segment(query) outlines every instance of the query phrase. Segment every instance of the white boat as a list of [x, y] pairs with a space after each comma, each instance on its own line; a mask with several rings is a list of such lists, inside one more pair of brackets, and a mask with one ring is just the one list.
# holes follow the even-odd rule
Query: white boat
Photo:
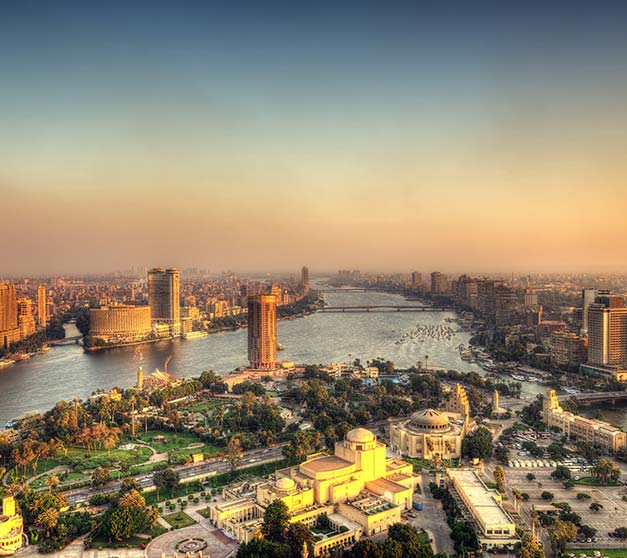
[[185, 333], [183, 336], [184, 339], [190, 339], [203, 338], [208, 336], [208, 332], [204, 331], [193, 331], [191, 332]]

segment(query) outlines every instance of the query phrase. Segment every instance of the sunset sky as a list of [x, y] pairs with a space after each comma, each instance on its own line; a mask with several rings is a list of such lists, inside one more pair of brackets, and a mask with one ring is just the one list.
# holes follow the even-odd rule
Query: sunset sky
[[0, 275], [112, 270], [152, 264], [257, 271], [293, 270], [305, 263], [314, 271], [342, 268], [389, 271], [627, 271], [627, 2], [539, 2], [463, 3], [383, 2], [253, 2], [78, 2], [20, 1], [2, 3], [0, 14]]

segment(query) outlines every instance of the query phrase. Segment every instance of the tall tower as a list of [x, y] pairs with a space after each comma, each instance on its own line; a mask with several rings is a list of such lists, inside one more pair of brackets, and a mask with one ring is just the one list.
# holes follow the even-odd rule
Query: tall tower
[[499, 391], [495, 389], [493, 392], [492, 397], [492, 410], [494, 413], [498, 412], [498, 411], [500, 407], [499, 394], [500, 396]]
[[588, 307], [587, 325], [588, 329], [588, 363], [593, 365], [614, 368], [624, 368], [627, 364], [627, 309], [623, 297], [610, 296], [608, 297], [598, 297], [596, 302]]
[[277, 363], [276, 353], [277, 345], [276, 304], [275, 297], [271, 295], [254, 295], [248, 297], [248, 354], [250, 367], [254, 369], [272, 369], [276, 367]]
[[46, 287], [42, 284], [37, 285], [37, 308], [38, 324], [41, 328], [45, 328], [47, 324], [47, 304]]
[[301, 272], [301, 281], [303, 289], [303, 290], [306, 294], [309, 290], [309, 270], [307, 266], [303, 266]]
[[27, 298], [23, 297], [18, 299], [17, 298], [18, 312], [18, 323], [20, 330], [20, 335], [22, 339], [31, 335], [34, 334], [36, 329], [32, 306], [32, 301]]
[[17, 305], [16, 290], [13, 284], [4, 283], [0, 285], [0, 348], [8, 349], [12, 342], [20, 341], [20, 331], [18, 323], [18, 310]]
[[167, 324], [170, 328], [170, 335], [175, 336], [180, 335], [181, 331], [180, 306], [180, 274], [178, 269], [172, 268], [167, 269], [157, 268], [153, 268], [148, 273], [148, 281], [149, 303], [151, 311], [151, 317], [153, 324]]

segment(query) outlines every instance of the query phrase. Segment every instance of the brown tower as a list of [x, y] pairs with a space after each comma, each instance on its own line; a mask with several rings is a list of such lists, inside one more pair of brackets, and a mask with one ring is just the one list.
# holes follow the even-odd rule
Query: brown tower
[[254, 369], [272, 369], [276, 367], [277, 334], [276, 317], [276, 301], [274, 295], [254, 295], [248, 297], [248, 352], [250, 367]]

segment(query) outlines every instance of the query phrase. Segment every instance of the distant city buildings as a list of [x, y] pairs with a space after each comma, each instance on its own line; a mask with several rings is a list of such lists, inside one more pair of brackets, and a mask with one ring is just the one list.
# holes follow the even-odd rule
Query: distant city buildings
[[414, 271], [411, 275], [411, 282], [412, 286], [418, 286], [422, 284], [422, 275], [420, 272]]
[[552, 364], [556, 366], [562, 366], [573, 367], [578, 366], [586, 362], [587, 358], [587, 340], [577, 334], [561, 331], [555, 331], [550, 334], [550, 359]]
[[254, 369], [271, 369], [277, 367], [277, 333], [276, 310], [276, 301], [273, 295], [258, 294], [248, 296], [248, 354], [250, 367]]
[[171, 336], [177, 336], [181, 334], [180, 294], [180, 277], [179, 270], [174, 268], [165, 269], [159, 268], [153, 268], [148, 273], [148, 296], [152, 322], [156, 326], [167, 326]]
[[448, 290], [448, 281], [446, 275], [439, 272], [431, 272], [431, 294], [445, 294]]

